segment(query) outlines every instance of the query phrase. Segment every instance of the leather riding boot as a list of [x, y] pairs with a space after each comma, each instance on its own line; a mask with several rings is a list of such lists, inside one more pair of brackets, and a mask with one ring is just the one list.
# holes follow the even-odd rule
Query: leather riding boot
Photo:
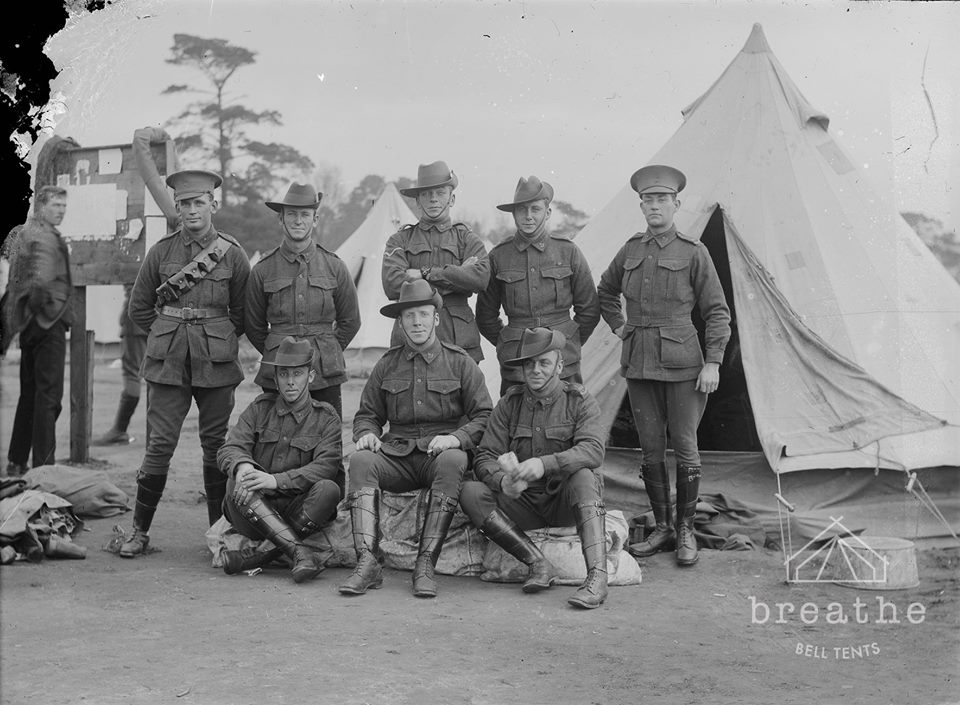
[[225, 550], [222, 555], [224, 572], [228, 575], [234, 575], [244, 571], [262, 567], [283, 554], [280, 548], [274, 548], [267, 551], [261, 551], [251, 548], [244, 548], [237, 550]]
[[300, 583], [316, 577], [324, 568], [314, 553], [301, 543], [291, 527], [285, 522], [271, 505], [257, 492], [252, 492], [253, 498], [241, 508], [250, 523], [254, 525], [264, 538], [268, 539], [288, 557], [293, 565], [291, 572], [295, 582]]
[[559, 575], [558, 571], [526, 534], [499, 508], [495, 508], [485, 519], [479, 529], [482, 534], [529, 567], [529, 573], [522, 587], [523, 592], [532, 594], [548, 589], [557, 582]]
[[431, 490], [428, 495], [428, 500], [423, 529], [420, 536], [419, 549], [413, 572], [413, 594], [418, 597], [433, 598], [437, 593], [437, 585], [434, 575], [434, 570], [455, 511], [458, 503], [456, 498], [450, 497], [437, 490]]
[[689, 566], [695, 564], [699, 558], [697, 541], [694, 531], [694, 522], [699, 493], [699, 487], [701, 476], [701, 467], [697, 466], [677, 465], [677, 532], [676, 563], [681, 566]]
[[291, 526], [300, 538], [304, 539], [319, 531], [321, 527], [330, 522], [336, 513], [335, 505], [331, 508], [330, 504], [314, 499], [308, 494], [305, 500], [297, 510], [288, 514], [287, 518]]
[[568, 601], [572, 606], [588, 609], [598, 608], [608, 596], [607, 581], [606, 552], [605, 510], [601, 501], [576, 504], [574, 508], [577, 521], [577, 528], [580, 539], [587, 572], [587, 578]]
[[340, 594], [357, 595], [364, 594], [367, 590], [380, 588], [383, 581], [379, 545], [379, 493], [377, 488], [366, 487], [349, 494], [347, 498], [350, 507], [353, 539], [358, 561], [356, 568], [346, 581], [338, 587]]
[[653, 512], [656, 524], [654, 530], [641, 542], [629, 545], [626, 550], [634, 557], [649, 557], [661, 551], [671, 550], [675, 547], [676, 533], [675, 535], [668, 471], [664, 462], [642, 466], [641, 475]]
[[139, 402], [139, 398], [125, 393], [121, 393], [115, 420], [113, 427], [102, 436], [92, 442], [93, 446], [120, 445], [130, 444], [134, 439], [126, 433], [130, 420]]

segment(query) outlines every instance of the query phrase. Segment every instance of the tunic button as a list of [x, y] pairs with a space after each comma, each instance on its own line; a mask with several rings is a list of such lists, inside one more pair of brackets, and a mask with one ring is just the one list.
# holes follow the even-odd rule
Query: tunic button
[[417, 400], [417, 403], [418, 405], [422, 405], [422, 400]]
[[536, 427], [535, 431], [536, 430], [537, 431], [541, 431], [541, 427]]
[[536, 271], [536, 268], [535, 267], [531, 267], [530, 270], [531, 272]]

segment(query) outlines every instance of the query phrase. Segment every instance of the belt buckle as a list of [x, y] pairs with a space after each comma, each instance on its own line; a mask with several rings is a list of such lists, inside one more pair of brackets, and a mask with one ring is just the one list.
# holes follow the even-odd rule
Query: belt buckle
[[193, 308], [189, 307], [181, 307], [181, 313], [182, 319], [186, 321], [193, 320], [196, 316]]

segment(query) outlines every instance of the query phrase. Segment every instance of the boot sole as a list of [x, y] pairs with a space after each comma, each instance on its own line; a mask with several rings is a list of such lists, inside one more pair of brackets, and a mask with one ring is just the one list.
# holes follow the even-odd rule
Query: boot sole
[[583, 609], [593, 609], [597, 608], [602, 605], [606, 598], [607, 597], [603, 597], [597, 604], [589, 603], [571, 598], [568, 599], [568, 603], [572, 606], [577, 607]]
[[345, 586], [341, 586], [337, 589], [339, 593], [345, 595], [360, 595], [364, 594], [369, 590], [378, 589], [382, 587], [382, 580], [370, 584], [360, 589]]
[[526, 594], [535, 594], [549, 589], [557, 583], [557, 578], [551, 578], [546, 584], [542, 583], [527, 583], [522, 586], [522, 591]]
[[699, 555], [697, 557], [691, 560], [683, 560], [677, 559], [676, 562], [678, 566], [684, 567], [688, 567], [693, 565], [697, 563], [699, 559]]
[[632, 556], [636, 558], [643, 558], [650, 557], [662, 552], [670, 552], [675, 550], [675, 546], [671, 545], [649, 551], [650, 550], [643, 550], [635, 549], [631, 546], [626, 546], [626, 551]]

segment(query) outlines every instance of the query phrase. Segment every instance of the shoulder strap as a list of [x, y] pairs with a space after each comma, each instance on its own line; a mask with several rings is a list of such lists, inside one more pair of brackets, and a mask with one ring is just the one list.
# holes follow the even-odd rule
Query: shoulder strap
[[156, 305], [160, 306], [176, 300], [185, 293], [191, 289], [217, 266], [232, 245], [228, 239], [218, 234], [217, 238], [177, 272], [172, 275], [156, 289], [158, 299]]

